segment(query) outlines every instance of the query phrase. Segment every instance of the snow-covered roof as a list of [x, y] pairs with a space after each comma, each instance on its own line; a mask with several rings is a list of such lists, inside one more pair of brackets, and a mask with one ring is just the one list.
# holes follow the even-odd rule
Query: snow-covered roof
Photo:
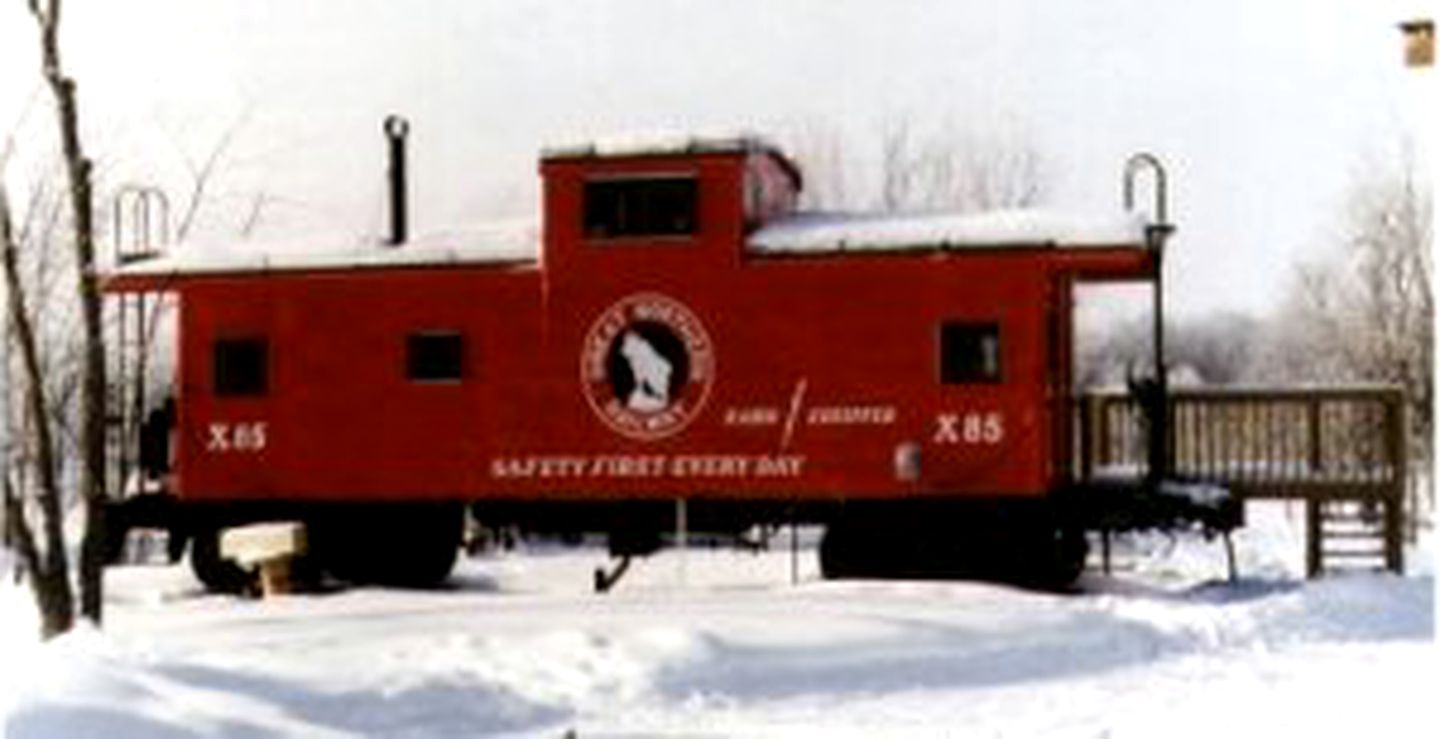
[[578, 142], [559, 143], [542, 147], [542, 158], [611, 157], [764, 151], [779, 152], [779, 148], [755, 132], [741, 131], [705, 132], [666, 131], [662, 130], [611, 135]]
[[971, 248], [1043, 245], [1072, 247], [1144, 244], [1144, 221], [1138, 214], [1126, 213], [1105, 216], [1067, 214], [1041, 210], [1004, 210], [973, 214], [863, 215], [827, 213], [800, 213], [772, 221], [750, 235], [748, 245], [752, 251], [781, 253], [853, 250], [890, 250], [932, 248]]
[[[1134, 214], [1107, 217], [1063, 215], [1046, 211], [1014, 210], [979, 214], [895, 216], [805, 213], [774, 220], [749, 236], [746, 248], [759, 253], [818, 253], [847, 250], [885, 250], [1035, 246], [1075, 247], [1143, 244], [1145, 222]], [[315, 270], [533, 263], [538, 257], [541, 231], [535, 221], [511, 221], [421, 234], [396, 247], [378, 242], [316, 238], [274, 242], [191, 242], [170, 247], [160, 256], [111, 269], [111, 277], [144, 277]]]
[[541, 233], [533, 220], [495, 223], [462, 229], [440, 231], [418, 235], [397, 246], [387, 245], [376, 241], [358, 242], [322, 238], [276, 242], [185, 243], [168, 248], [161, 256], [123, 266], [111, 272], [116, 277], [159, 277], [175, 275], [217, 274], [301, 270], [383, 268], [471, 264], [504, 264], [537, 260]]
[[689, 131], [657, 130], [607, 135], [580, 141], [559, 142], [543, 146], [541, 155], [543, 160], [558, 159], [615, 158], [658, 156], [674, 156], [714, 153], [768, 154], [777, 159], [792, 179], [796, 188], [802, 187], [803, 177], [798, 167], [776, 144], [761, 134], [744, 130]]

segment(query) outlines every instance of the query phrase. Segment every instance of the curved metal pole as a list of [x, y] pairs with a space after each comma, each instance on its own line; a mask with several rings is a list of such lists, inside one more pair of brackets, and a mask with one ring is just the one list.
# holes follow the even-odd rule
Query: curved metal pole
[[1134, 210], [1135, 179], [1142, 169], [1149, 169], [1153, 175], [1155, 186], [1155, 209], [1153, 214], [1156, 225], [1168, 225], [1167, 216], [1167, 179], [1165, 170], [1158, 157], [1148, 152], [1141, 152], [1133, 155], [1127, 160], [1124, 171], [1123, 190], [1124, 207], [1128, 210]]
[[1155, 198], [1151, 222], [1145, 226], [1145, 239], [1154, 261], [1153, 300], [1153, 356], [1154, 378], [1140, 400], [1150, 424], [1147, 477], [1153, 486], [1168, 476], [1171, 459], [1170, 442], [1168, 386], [1164, 339], [1163, 258], [1165, 241], [1176, 229], [1168, 220], [1168, 196], [1166, 172], [1158, 157], [1148, 152], [1141, 152], [1131, 156], [1126, 162], [1123, 180], [1123, 202], [1127, 211], [1134, 211], [1135, 181], [1141, 170], [1151, 171]]

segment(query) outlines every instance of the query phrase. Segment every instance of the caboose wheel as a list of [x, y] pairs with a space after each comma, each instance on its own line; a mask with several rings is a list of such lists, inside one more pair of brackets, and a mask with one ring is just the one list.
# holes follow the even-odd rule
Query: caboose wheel
[[898, 578], [924, 576], [916, 567], [926, 559], [916, 550], [924, 544], [914, 536], [901, 536], [886, 526], [862, 523], [852, 519], [842, 519], [828, 524], [821, 539], [818, 552], [821, 575], [827, 579], [866, 578]]
[[1052, 525], [1043, 525], [1026, 536], [1016, 540], [1012, 557], [1017, 564], [1012, 576], [1015, 583], [1028, 588], [1064, 592], [1070, 590], [1083, 571], [1088, 553], [1088, 543], [1083, 531], [1075, 528], [1057, 528]]
[[1047, 590], [1069, 589], [1083, 569], [1088, 547], [1083, 531], [1061, 525], [1053, 511], [1036, 505], [977, 503], [914, 512], [890, 510], [858, 511], [829, 523], [819, 546], [820, 571], [825, 578], [878, 578], [979, 579]]
[[826, 526], [819, 545], [818, 554], [821, 574], [826, 579], [836, 579], [852, 577], [858, 574], [855, 560], [857, 555], [854, 549], [856, 537], [842, 524], [833, 523]]
[[311, 522], [311, 550], [321, 567], [337, 578], [352, 583], [424, 588], [439, 585], [448, 578], [458, 555], [463, 531], [463, 511], [461, 507], [447, 504], [390, 504], [384, 505], [349, 506], [328, 512]]
[[1053, 586], [1059, 588], [1070, 588], [1084, 571], [1089, 551], [1089, 545], [1084, 531], [1076, 528], [1066, 528], [1059, 531], [1057, 542], [1057, 550], [1054, 571]]
[[205, 528], [194, 532], [191, 537], [190, 564], [192, 571], [209, 592], [227, 594], [238, 594], [246, 592], [254, 583], [254, 576], [234, 563], [221, 557], [219, 545], [221, 528]]

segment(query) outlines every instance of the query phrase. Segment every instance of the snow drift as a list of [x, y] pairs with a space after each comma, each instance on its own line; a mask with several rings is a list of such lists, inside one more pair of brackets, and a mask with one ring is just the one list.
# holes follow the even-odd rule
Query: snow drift
[[645, 561], [609, 596], [589, 593], [589, 571], [603, 556], [599, 550], [536, 549], [468, 560], [448, 592], [364, 590], [254, 602], [202, 595], [185, 570], [134, 566], [110, 571], [110, 621], [104, 633], [83, 630], [42, 646], [16, 635], [30, 604], [8, 584], [0, 593], [6, 629], [0, 680], [6, 736], [446, 736], [484, 734], [644, 734], [787, 735], [817, 733], [862, 736], [919, 731], [1012, 735], [1211, 736], [1220, 732], [1423, 735], [1435, 673], [1432, 581], [1427, 557], [1415, 576], [1361, 575], [1300, 582], [1299, 519], [1278, 506], [1252, 508], [1251, 525], [1237, 541], [1245, 580], [1226, 584], [1219, 545], [1154, 536], [1133, 541], [1115, 577], [1088, 576], [1084, 596], [1054, 596], [977, 583], [825, 582], [817, 579], [811, 551], [802, 551], [799, 584], [791, 584], [787, 547], [757, 554], [719, 550], [670, 552]]

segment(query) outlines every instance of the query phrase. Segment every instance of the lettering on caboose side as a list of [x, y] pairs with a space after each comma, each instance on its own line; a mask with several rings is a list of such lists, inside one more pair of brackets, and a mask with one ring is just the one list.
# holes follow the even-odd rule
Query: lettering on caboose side
[[208, 425], [205, 447], [207, 453], [255, 453], [265, 450], [268, 442], [268, 424], [264, 422], [242, 422], [238, 423], [216, 422]]
[[834, 405], [812, 407], [807, 415], [807, 423], [812, 426], [886, 426], [895, 424], [897, 416], [896, 407], [888, 405]]
[[490, 476], [496, 479], [555, 479], [578, 480], [663, 479], [720, 479], [793, 478], [803, 475], [806, 457], [798, 454], [725, 454], [627, 455], [621, 454], [527, 455], [496, 457], [490, 462]]
[[936, 415], [931, 442], [938, 445], [997, 445], [1003, 442], [1005, 435], [1005, 418], [1000, 412], [955, 412], [943, 412]]

